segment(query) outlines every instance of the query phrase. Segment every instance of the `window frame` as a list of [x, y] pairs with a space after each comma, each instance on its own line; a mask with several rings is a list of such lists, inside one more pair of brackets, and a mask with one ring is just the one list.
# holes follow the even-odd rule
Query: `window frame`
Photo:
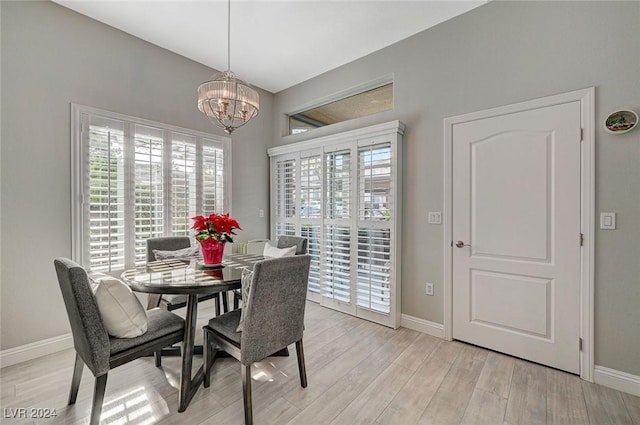
[[[194, 136], [196, 143], [196, 149], [201, 156], [204, 144], [223, 149], [223, 211], [232, 214], [232, 204], [231, 190], [232, 184], [232, 159], [231, 138], [198, 131], [83, 105], [71, 102], [71, 123], [70, 127], [71, 143], [71, 224], [72, 247], [71, 259], [88, 268], [89, 258], [86, 258], [86, 244], [88, 243], [85, 226], [85, 207], [89, 197], [87, 193], [89, 180], [85, 178], [86, 166], [85, 161], [87, 153], [83, 132], [87, 123], [82, 121], [86, 117], [96, 116], [123, 122], [125, 127], [124, 136], [125, 149], [130, 150], [130, 156], [135, 148], [136, 135], [135, 131], [131, 132], [137, 126], [146, 126], [162, 130], [164, 141], [163, 151], [165, 156], [163, 160], [163, 167], [164, 191], [163, 198], [165, 203], [164, 216], [163, 236], [171, 236], [171, 206], [168, 188], [171, 157], [166, 155], [170, 152], [173, 134]], [[131, 243], [135, 238], [135, 231], [132, 237], [127, 237], [131, 253], [125, 253], [125, 262], [123, 270], [135, 266], [135, 243]], [[202, 175], [202, 164], [200, 160], [196, 164], [196, 175]], [[196, 180], [197, 190], [201, 192], [202, 181]], [[135, 226], [135, 221], [130, 218], [124, 220]], [[121, 269], [117, 269], [107, 273], [118, 273]], [[201, 205], [202, 200], [197, 198], [197, 205]], [[125, 158], [125, 161], [134, 161], [134, 158]], [[125, 210], [125, 214], [131, 216], [132, 212]]]

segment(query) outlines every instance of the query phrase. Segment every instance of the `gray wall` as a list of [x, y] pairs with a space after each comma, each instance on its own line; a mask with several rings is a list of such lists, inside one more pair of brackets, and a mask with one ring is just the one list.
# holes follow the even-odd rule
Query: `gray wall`
[[[492, 2], [436, 27], [277, 94], [274, 111], [274, 144], [279, 145], [396, 119], [406, 124], [405, 151], [402, 163], [404, 184], [402, 286], [402, 313], [438, 323], [443, 323], [443, 226], [427, 225], [427, 211], [443, 211], [443, 118], [451, 116], [589, 87], [596, 86], [596, 211], [618, 212], [617, 231], [596, 231], [595, 364], [640, 376], [640, 267], [638, 243], [640, 234], [640, 130], [614, 136], [604, 132], [601, 125], [607, 114], [621, 106], [631, 106], [640, 111], [640, 2]], [[308, 102], [389, 73], [395, 73], [393, 111], [318, 129], [306, 135], [286, 136], [285, 114]], [[435, 297], [425, 296], [425, 281], [435, 282]]]
[[[198, 111], [196, 105], [196, 87], [211, 76], [215, 71], [50, 2], [1, 2], [1, 81], [2, 87], [1, 206], [2, 261], [1, 280], [1, 350], [8, 349], [70, 332], [53, 266], [55, 256], [71, 256], [70, 167], [70, 103], [74, 102], [125, 114], [215, 134], [223, 134]], [[233, 164], [232, 193], [233, 213], [245, 230], [240, 235], [240, 240], [267, 236], [269, 231], [268, 217], [258, 218], [258, 209], [268, 210], [268, 161], [266, 150], [272, 143], [272, 94], [261, 91], [261, 113], [252, 123], [234, 133], [232, 146]]]

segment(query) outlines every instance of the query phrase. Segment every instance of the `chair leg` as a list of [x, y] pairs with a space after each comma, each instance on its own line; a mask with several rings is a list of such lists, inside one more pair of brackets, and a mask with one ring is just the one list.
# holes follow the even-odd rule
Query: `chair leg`
[[155, 352], [154, 351], [155, 365], [157, 367], [161, 367], [162, 352], [163, 351], [159, 350]]
[[97, 377], [95, 382], [94, 389], [93, 403], [91, 413], [90, 425], [98, 425], [100, 421], [101, 412], [104, 398], [107, 380], [107, 374]]
[[226, 292], [222, 292], [218, 295], [221, 297], [223, 306], [223, 313], [225, 313], [229, 311], [228, 302], [228, 293]]
[[233, 298], [233, 309], [236, 310], [239, 308], [239, 299], [240, 299], [237, 294], [234, 293]]
[[242, 380], [243, 388], [244, 411], [245, 421], [245, 425], [252, 425], [253, 422], [252, 417], [252, 402], [251, 379], [251, 365], [245, 365], [241, 363]]
[[75, 404], [77, 396], [82, 374], [84, 366], [84, 363], [78, 353], [76, 353], [74, 370], [72, 380], [70, 393], [68, 403], [69, 406]]
[[[210, 385], [210, 368], [211, 370], [210, 359], [211, 353], [210, 348], [209, 333], [206, 329], [203, 332], [203, 362], [204, 370], [203, 387], [207, 389]], [[218, 301], [216, 298], [216, 306], [218, 306]]]
[[298, 364], [301, 386], [306, 389], [308, 383], [307, 382], [306, 370], [304, 356], [303, 344], [302, 339], [296, 342], [296, 349]]
[[220, 294], [219, 294], [214, 298], [215, 308], [215, 313], [216, 317], [220, 316], [221, 312], [220, 305]]

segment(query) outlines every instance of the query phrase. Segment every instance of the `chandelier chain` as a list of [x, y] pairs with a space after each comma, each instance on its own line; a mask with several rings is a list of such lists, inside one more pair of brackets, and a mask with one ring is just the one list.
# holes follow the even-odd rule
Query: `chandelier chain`
[[230, 45], [231, 31], [230, 27], [231, 13], [230, 7], [231, 0], [228, 0], [228, 28], [227, 26], [228, 32], [228, 40], [227, 38], [228, 44], [228, 62], [227, 71], [231, 71], [230, 60]]
[[226, 133], [230, 134], [236, 129], [244, 125], [257, 115], [259, 111], [259, 93], [247, 83], [239, 79], [231, 70], [230, 62], [231, 38], [231, 0], [228, 0], [227, 17], [227, 63], [228, 67], [226, 71], [213, 76], [211, 80], [201, 84], [198, 88], [198, 109], [202, 112], [217, 126], [223, 129]]

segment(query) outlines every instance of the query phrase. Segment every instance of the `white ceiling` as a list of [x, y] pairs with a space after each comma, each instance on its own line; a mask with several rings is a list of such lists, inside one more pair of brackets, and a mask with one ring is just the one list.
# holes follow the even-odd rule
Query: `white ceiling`
[[[264, 0], [232, 0], [231, 5], [231, 70], [241, 78], [253, 85], [275, 93], [394, 43], [481, 5], [487, 1], [459, 1], [455, 0], [433, 1], [364, 0], [356, 1], [335, 0], [327, 1], [293, 0], [286, 1]], [[227, 70], [227, 2], [223, 0], [192, 1], [188, 0], [52, 0], [61, 5], [171, 51], [218, 70]]]

